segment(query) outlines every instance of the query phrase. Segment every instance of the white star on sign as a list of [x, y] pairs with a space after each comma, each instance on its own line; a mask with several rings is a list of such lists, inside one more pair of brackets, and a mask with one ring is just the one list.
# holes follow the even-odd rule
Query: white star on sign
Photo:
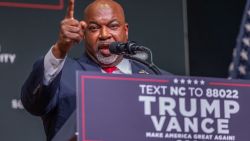
[[188, 79], [187, 82], [189, 84], [193, 83], [192, 82], [192, 80]]
[[178, 84], [178, 79], [176, 77], [174, 80], [175, 85], [176, 84]]
[[204, 79], [203, 81], [202, 79], [200, 82], [201, 85], [204, 85], [205, 83]]
[[194, 84], [197, 85], [198, 84], [198, 80], [194, 80]]
[[183, 79], [181, 79], [181, 84], [185, 84], [185, 80]]

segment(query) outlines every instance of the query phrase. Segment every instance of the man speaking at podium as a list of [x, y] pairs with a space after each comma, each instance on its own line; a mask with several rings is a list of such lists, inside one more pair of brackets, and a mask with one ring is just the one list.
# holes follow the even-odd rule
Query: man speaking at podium
[[[137, 62], [123, 58], [123, 55], [110, 54], [109, 45], [113, 42], [117, 42], [126, 43], [128, 40], [128, 23], [126, 23], [125, 18], [124, 11], [120, 4], [112, 0], [95, 0], [84, 9], [84, 21], [79, 21], [74, 18], [74, 0], [70, 0], [69, 3], [65, 18], [61, 22], [59, 36], [57, 41], [51, 48], [44, 57], [38, 60], [34, 63], [32, 71], [22, 88], [21, 97], [22, 102], [27, 111], [34, 115], [39, 116], [42, 118], [47, 138], [47, 140], [51, 140], [76, 108], [76, 71], [78, 70], [100, 72], [105, 73], [128, 74], [133, 74], [144, 73], [155, 74], [148, 67]], [[74, 44], [82, 41], [83, 40], [86, 48], [84, 54], [78, 59], [71, 59], [67, 57], [67, 54], [74, 45]]]

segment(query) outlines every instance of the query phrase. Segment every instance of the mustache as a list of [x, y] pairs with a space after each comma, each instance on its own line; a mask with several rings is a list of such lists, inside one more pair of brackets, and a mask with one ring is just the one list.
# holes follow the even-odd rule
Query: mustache
[[108, 45], [112, 43], [112, 42], [103, 41], [99, 41], [97, 44], [98, 46], [103, 45]]
[[98, 49], [107, 48], [109, 48], [109, 46], [112, 42], [103, 41], [99, 41], [97, 44]]

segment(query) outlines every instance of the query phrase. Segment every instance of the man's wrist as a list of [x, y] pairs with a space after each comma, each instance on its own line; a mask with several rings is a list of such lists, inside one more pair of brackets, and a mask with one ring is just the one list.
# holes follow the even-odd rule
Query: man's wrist
[[63, 48], [59, 46], [62, 46], [58, 43], [57, 42], [54, 46], [53, 44], [52, 50], [52, 54], [58, 59], [64, 59], [67, 54], [67, 51], [65, 50], [60, 49]]

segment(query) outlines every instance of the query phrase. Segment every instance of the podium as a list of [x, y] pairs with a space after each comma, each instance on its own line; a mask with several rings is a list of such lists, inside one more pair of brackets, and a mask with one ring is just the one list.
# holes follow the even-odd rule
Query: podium
[[52, 141], [77, 141], [76, 125], [76, 111], [74, 111], [66, 122], [57, 133], [53, 138]]
[[53, 141], [74, 141], [78, 139], [78, 141], [138, 141], [191, 141], [196, 140], [247, 141], [250, 137], [249, 131], [250, 125], [245, 123], [250, 123], [249, 103], [250, 97], [250, 86], [249, 81], [241, 80], [232, 80], [213, 78], [197, 77], [175, 76], [132, 75], [123, 75], [105, 74], [86, 72], [77, 72], [77, 109], [73, 113], [59, 132], [54, 136]]

